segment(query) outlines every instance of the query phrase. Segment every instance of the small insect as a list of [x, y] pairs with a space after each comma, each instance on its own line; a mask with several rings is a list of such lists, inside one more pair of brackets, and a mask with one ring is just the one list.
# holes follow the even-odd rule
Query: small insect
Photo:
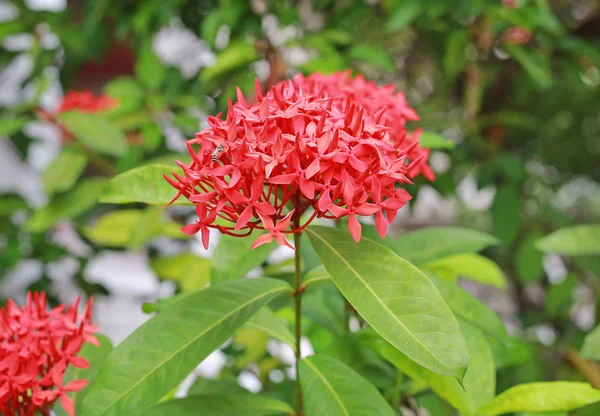
[[212, 163], [216, 163], [219, 159], [225, 149], [226, 148], [222, 145], [218, 145], [213, 151], [211, 157]]

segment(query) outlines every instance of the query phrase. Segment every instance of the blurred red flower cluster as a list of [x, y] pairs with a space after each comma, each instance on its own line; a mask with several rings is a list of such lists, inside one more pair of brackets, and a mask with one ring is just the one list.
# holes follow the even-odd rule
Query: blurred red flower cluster
[[[418, 119], [418, 115], [407, 105], [403, 92], [396, 93], [394, 85], [380, 87], [360, 76], [353, 78], [348, 71], [331, 75], [314, 74], [308, 77], [298, 76], [274, 85], [264, 97], [257, 82], [256, 103], [248, 104], [239, 89], [236, 104], [230, 103], [226, 119], [208, 117], [209, 127], [187, 142], [193, 161], [188, 165], [177, 161], [184, 174], [166, 178], [178, 191], [176, 198], [182, 195], [195, 203], [199, 219], [181, 230], [189, 235], [201, 232], [204, 246], [208, 247], [210, 227], [230, 235], [247, 236], [255, 229], [268, 231], [254, 242], [253, 248], [271, 241], [290, 247], [285, 235], [302, 231], [314, 218], [348, 218], [350, 232], [356, 241], [360, 240], [361, 226], [356, 217], [375, 215], [376, 230], [383, 236], [399, 210], [410, 198], [408, 192], [397, 185], [412, 183], [410, 179], [421, 173], [433, 181], [434, 175], [427, 163], [429, 152], [418, 145], [419, 131], [409, 135], [405, 127], [406, 121]], [[311, 210], [309, 217], [302, 220], [302, 215]], [[219, 218], [232, 224], [226, 226]]]
[[87, 380], [73, 380], [63, 385], [64, 374], [69, 365], [79, 368], [88, 368], [90, 363], [77, 355], [85, 341], [98, 346], [98, 340], [91, 335], [98, 329], [91, 322], [91, 299], [83, 315], [78, 315], [79, 299], [67, 308], [61, 305], [51, 310], [47, 309], [46, 297], [44, 293], [28, 294], [26, 306], [18, 307], [11, 299], [0, 311], [0, 414], [9, 415], [29, 416], [37, 413], [48, 414], [51, 406], [58, 398], [68, 415], [74, 415], [74, 401], [65, 393], [79, 391], [87, 384]]
[[76, 110], [81, 112], [92, 113], [110, 109], [114, 107], [116, 103], [113, 99], [105, 95], [95, 96], [93, 92], [89, 90], [82, 91], [69, 91], [64, 97], [60, 104], [57, 113], [61, 113], [72, 110]]

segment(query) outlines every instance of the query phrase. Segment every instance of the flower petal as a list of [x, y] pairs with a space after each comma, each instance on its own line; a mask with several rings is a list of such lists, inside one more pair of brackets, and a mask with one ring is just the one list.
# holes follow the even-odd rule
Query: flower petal
[[352, 213], [349, 214], [348, 228], [352, 237], [357, 244], [360, 240], [362, 227], [356, 218], [356, 216]]
[[252, 250], [262, 245], [270, 243], [273, 239], [274, 238], [272, 233], [268, 233], [260, 236], [255, 240], [251, 247], [251, 251]]

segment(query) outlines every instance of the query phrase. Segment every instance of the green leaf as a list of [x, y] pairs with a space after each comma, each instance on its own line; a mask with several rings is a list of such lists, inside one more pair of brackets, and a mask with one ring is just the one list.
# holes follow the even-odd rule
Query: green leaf
[[[165, 211], [160, 208], [143, 210], [127, 209], [110, 212], [104, 215], [94, 224], [84, 228], [83, 233], [87, 238], [96, 244], [111, 247], [121, 247], [130, 246], [135, 249], [139, 248], [157, 236], [166, 236], [184, 239], [188, 237], [179, 231], [179, 225], [173, 221], [166, 221], [162, 219]], [[154, 219], [150, 224], [148, 221], [148, 213]]]
[[552, 76], [550, 66], [548, 60], [545, 55], [541, 52], [528, 47], [528, 48], [518, 45], [505, 45], [507, 52], [517, 61], [518, 61], [530, 78], [539, 89], [546, 89], [552, 86]]
[[323, 265], [320, 265], [310, 270], [304, 277], [303, 282], [307, 287], [322, 283], [331, 281], [330, 277]]
[[42, 175], [42, 183], [45, 191], [50, 196], [58, 192], [66, 191], [72, 188], [81, 174], [87, 163], [87, 156], [81, 151], [72, 147], [65, 147], [54, 160], [46, 169]]
[[591, 332], [585, 337], [583, 345], [581, 352], [581, 355], [583, 358], [595, 360], [600, 360], [600, 324]]
[[573, 293], [579, 284], [579, 278], [573, 273], [569, 273], [565, 279], [561, 283], [550, 285], [547, 290], [546, 295], [544, 309], [548, 318], [569, 318], [570, 313], [575, 297]]
[[535, 242], [543, 236], [538, 230], [531, 230], [524, 238], [518, 248], [515, 258], [515, 265], [520, 282], [525, 285], [538, 281], [543, 275], [543, 254], [535, 248]]
[[385, 70], [393, 71], [395, 68], [395, 64], [388, 52], [384, 49], [376, 45], [370, 44], [356, 44], [348, 50], [348, 58], [365, 62]]
[[419, 380], [424, 382], [438, 395], [452, 406], [465, 415], [472, 415], [474, 408], [471, 400], [465, 391], [454, 377], [435, 373], [419, 365], [410, 359], [391, 345], [387, 343], [381, 346], [380, 351], [382, 357], [386, 359], [413, 380]]
[[104, 115], [97, 113], [93, 114], [76, 111], [69, 111], [59, 115], [58, 118], [63, 125], [84, 145], [94, 151], [103, 154], [114, 156], [122, 156], [127, 150], [127, 141], [122, 131], [108, 120]]
[[144, 91], [136, 81], [136, 80], [130, 77], [119, 77], [110, 81], [104, 88], [106, 93], [111, 97], [121, 99], [121, 98], [128, 99], [143, 99]]
[[270, 336], [283, 342], [295, 348], [295, 336], [290, 331], [285, 321], [279, 318], [272, 310], [267, 307], [263, 307], [246, 323], [245, 327], [256, 329], [262, 331]]
[[567, 411], [600, 401], [600, 390], [593, 389], [588, 383], [574, 382], [539, 382], [518, 385], [508, 389], [480, 409], [478, 416], [493, 416], [508, 413], [527, 411], [534, 412], [557, 411]]
[[443, 59], [443, 66], [445, 73], [445, 77], [452, 81], [455, 77], [459, 75], [466, 65], [466, 53], [465, 51], [468, 43], [471, 36], [468, 30], [460, 29], [461, 30], [454, 29], [447, 38], [445, 52]]
[[454, 146], [454, 142], [446, 139], [442, 136], [436, 133], [430, 132], [425, 130], [421, 135], [419, 139], [419, 143], [422, 147], [432, 149], [452, 149]]
[[236, 395], [247, 393], [247, 390], [240, 386], [234, 376], [226, 376], [222, 375], [216, 379], [197, 378], [188, 392], [189, 396], [200, 395], [219, 395], [223, 394]]
[[590, 224], [588, 225], [579, 225], [565, 228], [558, 230], [547, 236], [537, 241], [535, 245], [540, 250], [547, 253], [556, 253], [571, 256], [600, 255], [600, 225]]
[[474, 297], [459, 287], [437, 276], [429, 274], [429, 278], [435, 285], [455, 315], [461, 319], [478, 328], [488, 335], [502, 342], [508, 342], [508, 336], [504, 324], [494, 312]]
[[496, 370], [493, 355], [487, 340], [482, 331], [467, 323], [461, 321], [461, 329], [468, 347], [470, 362], [463, 382], [464, 388], [470, 398], [476, 410], [480, 408], [494, 398], [496, 393]]
[[489, 285], [505, 290], [506, 288], [506, 279], [501, 269], [496, 263], [489, 259], [478, 254], [468, 253], [464, 254], [458, 254], [428, 263], [421, 267], [434, 271], [439, 269], [444, 270], [449, 270], [461, 276], [470, 280]]
[[394, 31], [402, 29], [409, 25], [418, 18], [422, 11], [422, 4], [420, 0], [403, 0], [398, 8], [392, 13], [387, 22], [386, 27], [387, 31]]
[[222, 235], [216, 248], [212, 260], [212, 271], [211, 277], [213, 282], [216, 283], [242, 278], [251, 270], [259, 266], [263, 263], [274, 248], [272, 244], [263, 245], [253, 250], [249, 250], [251, 243], [251, 239]]
[[116, 348], [105, 360], [100, 370], [97, 380], [84, 402], [82, 414], [93, 416], [124, 415], [141, 415], [179, 384], [201, 361], [222, 344], [257, 311], [277, 295], [290, 291], [289, 285], [281, 281], [263, 278], [232, 281], [190, 294], [163, 310], [139, 328]]
[[315, 226], [306, 230], [315, 250], [319, 255], [327, 271], [344, 296], [368, 323], [389, 342], [419, 364], [433, 371], [462, 379], [468, 363], [468, 353], [457, 321], [433, 283], [419, 270], [384, 246], [362, 237], [360, 243], [355, 243], [345, 231], [331, 228]]
[[171, 280], [177, 282], [182, 292], [190, 292], [204, 288], [210, 282], [210, 260], [205, 258], [199, 257], [191, 253], [184, 253], [167, 257], [152, 259], [151, 266], [160, 278]]
[[107, 183], [106, 179], [100, 178], [84, 179], [74, 188], [71, 191], [57, 195], [52, 199], [50, 203], [36, 211], [26, 224], [26, 229], [31, 232], [44, 232], [61, 220], [74, 218], [86, 211], [90, 208], [95, 205], [98, 196]]
[[162, 62], [153, 52], [151, 45], [143, 47], [137, 60], [135, 70], [137, 76], [140, 81], [148, 87], [152, 89], [158, 89], [165, 79], [166, 70]]
[[494, 234], [502, 241], [503, 245], [510, 245], [518, 235], [521, 224], [521, 215], [519, 195], [517, 188], [513, 185], [508, 184], [499, 188], [494, 200], [493, 205], [491, 209]]
[[[166, 205], [176, 195], [176, 191], [165, 179], [162, 175], [170, 175], [174, 168], [168, 165], [156, 164], [138, 167], [118, 175], [110, 180], [104, 191], [98, 200], [103, 203], [122, 204], [136, 202], [140, 202], [152, 205]], [[175, 205], [191, 205], [185, 198], [180, 198], [173, 203]]]
[[408, 233], [395, 240], [387, 240], [387, 245], [400, 256], [414, 264], [419, 265], [456, 254], [465, 253], [477, 252], [491, 245], [497, 245], [499, 242], [495, 237], [476, 230], [456, 227], [430, 227]]
[[273, 398], [254, 395], [248, 393], [242, 394], [222, 394], [200, 395], [192, 396], [181, 399], [170, 400], [159, 404], [144, 413], [144, 416], [171, 416], [175, 415], [180, 416], [194, 415], [211, 416], [238, 416], [243, 414], [245, 416], [262, 416], [286, 414], [291, 414], [293, 410], [290, 405], [284, 402]]
[[392, 416], [396, 414], [374, 386], [349, 367], [331, 357], [314, 355], [299, 362], [299, 375], [303, 393], [306, 416], [366, 416], [370, 415], [387, 416]]
[[233, 42], [224, 50], [219, 53], [215, 64], [203, 70], [200, 75], [200, 79], [202, 83], [210, 83], [218, 77], [223, 76], [232, 71], [243, 68], [260, 58], [259, 57], [253, 44], [245, 41], [236, 41], [238, 42]]
[[0, 137], [8, 137], [22, 129], [22, 128], [29, 120], [25, 117], [18, 116], [12, 115], [5, 115], [0, 118]]

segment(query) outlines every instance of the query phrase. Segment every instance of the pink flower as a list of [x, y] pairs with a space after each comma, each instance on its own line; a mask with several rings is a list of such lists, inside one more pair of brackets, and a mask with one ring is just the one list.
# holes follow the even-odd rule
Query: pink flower
[[[421, 174], [433, 180], [435, 176], [427, 164], [429, 152], [418, 145], [419, 131], [409, 135], [405, 127], [407, 121], [418, 120], [418, 115], [408, 106], [402, 93], [396, 93], [393, 86], [379, 87], [361, 77], [351, 78], [349, 71], [326, 76], [317, 73], [307, 77], [299, 76], [274, 85], [264, 97], [257, 83], [255, 104], [247, 104], [239, 89], [237, 103], [230, 103], [225, 121], [220, 116], [208, 118], [209, 127], [187, 142], [192, 161], [189, 165], [178, 162], [184, 176], [175, 173], [166, 179], [178, 191], [176, 197], [183, 196], [196, 204], [197, 221], [181, 229], [190, 235], [201, 231], [203, 244], [208, 247], [210, 227], [233, 236], [247, 236], [255, 230], [267, 231], [253, 243], [252, 248], [274, 241], [292, 248], [285, 235], [300, 232], [315, 218], [348, 218], [350, 232], [356, 241], [360, 240], [361, 228], [356, 216], [375, 216], [377, 229], [383, 237], [387, 231], [387, 226], [410, 198], [407, 192], [398, 186], [412, 183], [411, 178]], [[310, 213], [302, 224], [303, 213]]]
[[525, 28], [521, 27], [511, 27], [504, 32], [502, 36], [504, 42], [510, 45], [520, 45], [529, 43], [532, 37], [531, 31]]
[[11, 299], [0, 311], [0, 414], [32, 416], [39, 412], [46, 415], [53, 404], [58, 398], [67, 413], [72, 416], [75, 414], [73, 401], [66, 393], [78, 391], [87, 385], [87, 380], [73, 380], [63, 386], [64, 375], [69, 365], [79, 368], [86, 368], [90, 365], [85, 359], [76, 356], [85, 341], [98, 345], [98, 340], [91, 335], [98, 329], [91, 322], [91, 298], [83, 316], [78, 316], [79, 299], [65, 310], [63, 304], [48, 312], [45, 294], [29, 293], [26, 306], [20, 308]]

